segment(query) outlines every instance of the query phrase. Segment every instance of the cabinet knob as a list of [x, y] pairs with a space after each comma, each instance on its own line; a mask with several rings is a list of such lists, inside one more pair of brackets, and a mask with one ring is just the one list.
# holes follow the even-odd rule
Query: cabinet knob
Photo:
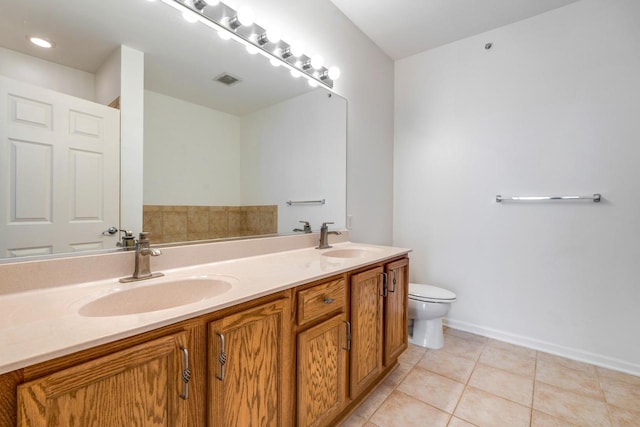
[[325, 296], [323, 301], [324, 301], [325, 304], [330, 304], [334, 302], [335, 301], [334, 299], [327, 296]]

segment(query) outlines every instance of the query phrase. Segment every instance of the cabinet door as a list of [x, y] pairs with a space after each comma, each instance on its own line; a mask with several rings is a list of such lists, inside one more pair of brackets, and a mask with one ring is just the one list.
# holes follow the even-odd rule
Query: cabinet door
[[291, 425], [291, 418], [288, 414], [289, 409], [287, 371], [290, 367], [290, 322], [286, 314], [289, 310], [289, 300], [283, 299], [245, 310], [209, 324], [209, 365], [210, 403], [208, 409], [209, 426], [282, 426]]
[[186, 333], [180, 333], [161, 338], [78, 365], [18, 386], [18, 426], [42, 427], [69, 426], [95, 427], [130, 426], [186, 426], [186, 402], [179, 397], [183, 392], [182, 376], [184, 360], [182, 348], [186, 346]]
[[318, 325], [298, 334], [297, 405], [297, 418], [299, 427], [320, 426], [328, 425], [343, 408], [346, 398], [346, 386], [348, 343], [347, 333], [348, 329], [344, 314], [340, 314]]
[[382, 327], [383, 305], [382, 266], [351, 276], [351, 310], [352, 344], [350, 355], [350, 395], [353, 399], [358, 395], [380, 375], [383, 369], [382, 363], [383, 347]]
[[395, 361], [400, 354], [407, 348], [408, 338], [408, 322], [407, 318], [408, 290], [408, 266], [409, 262], [407, 258], [387, 264], [384, 271], [387, 273], [387, 295], [385, 299], [384, 312], [384, 365], [387, 366]]

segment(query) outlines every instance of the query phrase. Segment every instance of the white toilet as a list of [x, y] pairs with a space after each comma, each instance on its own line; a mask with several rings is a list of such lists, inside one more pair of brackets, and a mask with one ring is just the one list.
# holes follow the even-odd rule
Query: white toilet
[[413, 332], [409, 337], [409, 342], [416, 345], [433, 349], [439, 349], [443, 347], [443, 335], [442, 318], [449, 312], [451, 305], [456, 299], [456, 294], [450, 291], [435, 286], [423, 284], [410, 283], [409, 286], [408, 318], [413, 321]]

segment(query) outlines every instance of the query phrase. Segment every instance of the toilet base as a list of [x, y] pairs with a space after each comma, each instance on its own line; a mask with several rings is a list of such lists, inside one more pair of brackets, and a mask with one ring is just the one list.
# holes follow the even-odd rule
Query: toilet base
[[409, 343], [431, 349], [441, 349], [444, 344], [442, 318], [430, 320], [423, 320], [413, 319], [413, 334], [409, 338]]

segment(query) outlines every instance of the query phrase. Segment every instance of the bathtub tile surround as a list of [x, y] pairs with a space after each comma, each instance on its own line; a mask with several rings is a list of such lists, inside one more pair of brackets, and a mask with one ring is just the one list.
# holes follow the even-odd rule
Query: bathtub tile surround
[[606, 369], [453, 329], [446, 328], [444, 338], [444, 348], [437, 350], [411, 345], [399, 359], [400, 365], [341, 426], [345, 427], [426, 427], [514, 427], [518, 426], [529, 427], [640, 427], [640, 377]]
[[150, 232], [155, 243], [165, 243], [202, 240], [222, 238], [271, 234], [277, 234], [278, 214], [278, 205], [250, 206], [203, 206], [143, 205], [143, 229]]

